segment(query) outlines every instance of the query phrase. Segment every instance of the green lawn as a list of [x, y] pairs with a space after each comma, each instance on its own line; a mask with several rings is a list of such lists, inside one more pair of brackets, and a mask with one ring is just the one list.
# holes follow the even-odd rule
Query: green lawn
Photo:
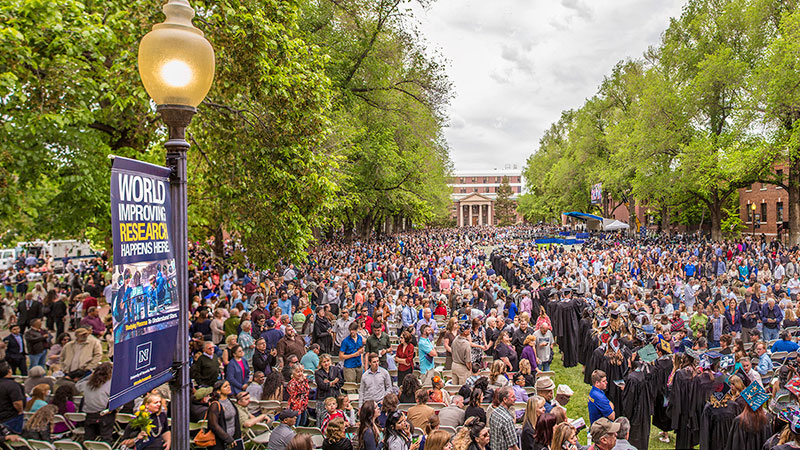
[[[579, 364], [578, 366], [566, 369], [563, 367], [561, 355], [560, 351], [555, 347], [556, 354], [551, 365], [551, 369], [555, 374], [554, 381], [556, 385], [565, 384], [569, 386], [575, 393], [567, 405], [567, 416], [571, 419], [583, 418], [588, 425], [589, 423], [588, 406], [588, 398], [590, 386], [583, 382], [583, 366]], [[649, 450], [670, 450], [675, 448], [674, 439], [674, 433], [670, 431], [670, 443], [666, 444], [658, 440], [658, 428], [652, 426], [651, 431]], [[586, 429], [579, 434], [581, 444], [586, 444]]]

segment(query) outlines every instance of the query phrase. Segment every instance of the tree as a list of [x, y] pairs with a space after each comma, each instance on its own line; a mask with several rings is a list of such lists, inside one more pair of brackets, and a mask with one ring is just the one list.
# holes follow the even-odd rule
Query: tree
[[498, 226], [508, 226], [514, 224], [516, 221], [516, 216], [515, 212], [516, 206], [514, 200], [510, 198], [513, 193], [508, 176], [503, 176], [501, 182], [496, 191], [495, 214], [498, 217]]
[[[110, 249], [109, 178], [109, 153], [164, 164], [164, 130], [138, 78], [135, 53], [140, 39], [154, 23], [161, 22], [160, 1], [126, 2], [116, 0], [83, 2], [66, 0], [57, 4], [31, 0], [11, 0], [0, 4], [0, 161], [0, 197], [8, 201], [0, 212], [0, 226], [15, 230], [4, 237], [7, 242], [20, 237], [96, 237]], [[338, 160], [324, 148], [330, 131], [331, 88], [323, 66], [325, 54], [299, 37], [296, 2], [275, 0], [237, 0], [205, 2], [199, 0], [192, 2], [198, 13], [195, 22], [216, 49], [217, 69], [214, 85], [187, 132], [191, 145], [189, 174], [191, 235], [204, 238], [227, 229], [243, 239], [251, 261], [267, 266], [282, 258], [299, 259], [330, 204], [335, 187], [331, 174]]]

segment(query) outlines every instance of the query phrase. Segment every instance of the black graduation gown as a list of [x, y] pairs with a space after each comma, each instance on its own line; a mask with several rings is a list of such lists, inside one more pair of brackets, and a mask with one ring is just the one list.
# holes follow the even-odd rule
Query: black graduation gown
[[578, 364], [578, 319], [579, 315], [575, 300], [553, 302], [555, 306], [553, 309], [554, 314], [551, 318], [553, 325], [553, 333], [563, 357], [563, 364], [565, 368], [573, 367]]
[[599, 346], [599, 341], [598, 346], [594, 347], [591, 352], [587, 357], [587, 361], [584, 367], [584, 383], [591, 386], [591, 374], [597, 367], [598, 362], [599, 358], [603, 354], [603, 350]]
[[698, 439], [696, 431], [699, 426], [695, 426], [692, 410], [694, 403], [695, 384], [693, 369], [689, 368], [685, 368], [677, 371], [674, 375], [669, 397], [669, 411], [671, 418], [671, 428], [676, 431], [676, 448], [691, 448], [697, 443]]
[[700, 450], [715, 450], [719, 448], [721, 444], [726, 441], [731, 431], [735, 417], [741, 412], [739, 406], [733, 401], [729, 401], [726, 406], [717, 408], [713, 407], [710, 403], [706, 405], [701, 416], [700, 425], [700, 437], [699, 446]]
[[771, 424], [767, 421], [762, 429], [754, 431], [745, 430], [741, 423], [742, 419], [740, 415], [734, 419], [731, 431], [726, 441], [725, 450], [761, 450], [763, 445], [771, 436]]
[[651, 384], [655, 387], [656, 391], [654, 397], [654, 407], [652, 423], [654, 425], [663, 431], [671, 431], [671, 417], [668, 410], [668, 406], [665, 405], [665, 401], [669, 396], [669, 390], [667, 384], [668, 377], [672, 370], [673, 366], [672, 361], [669, 356], [664, 356], [654, 361], [652, 370], [648, 374], [651, 379]]
[[645, 372], [641, 371], [631, 371], [625, 378], [625, 387], [622, 393], [621, 411], [624, 416], [629, 419], [631, 426], [628, 440], [630, 444], [639, 450], [648, 450], [651, 419], [653, 412], [653, 400], [655, 387], [647, 381]]

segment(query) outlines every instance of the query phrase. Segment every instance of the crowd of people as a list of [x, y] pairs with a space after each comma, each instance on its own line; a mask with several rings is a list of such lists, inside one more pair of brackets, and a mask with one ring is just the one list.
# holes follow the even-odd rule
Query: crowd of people
[[[266, 271], [244, 262], [236, 242], [226, 242], [224, 254], [214, 255], [206, 243], [190, 243], [191, 422], [208, 424], [193, 437], [217, 449], [244, 448], [245, 441], [261, 439], [269, 449], [393, 450], [648, 449], [652, 423], [659, 431], [659, 439], [678, 448], [779, 449], [800, 448], [800, 381], [796, 367], [800, 282], [799, 250], [763, 238], [717, 243], [702, 240], [593, 234], [578, 246], [537, 245], [534, 240], [560, 231], [545, 227], [479, 228], [420, 230], [361, 242], [327, 241], [310, 248], [308, 260]], [[75, 424], [61, 416], [74, 412], [86, 413], [83, 438], [143, 449], [169, 448], [169, 386], [161, 386], [117, 411], [107, 411], [114, 346], [108, 306], [110, 276], [105, 257], [67, 264], [64, 275], [45, 271], [40, 282], [20, 281], [39, 266], [27, 258], [4, 274], [3, 329], [9, 330], [0, 347], [0, 418], [7, 440], [23, 438], [50, 440], [71, 433]], [[582, 365], [589, 394], [577, 400], [588, 405], [589, 418], [569, 417], [567, 407], [577, 386], [557, 385], [550, 365], [557, 356], [565, 370]], [[151, 413], [155, 425], [147, 434], [131, 427], [115, 432], [116, 414], [141, 410]], [[579, 433], [586, 426], [589, 446], [579, 444]], [[317, 443], [309, 437], [314, 429], [322, 438]]]

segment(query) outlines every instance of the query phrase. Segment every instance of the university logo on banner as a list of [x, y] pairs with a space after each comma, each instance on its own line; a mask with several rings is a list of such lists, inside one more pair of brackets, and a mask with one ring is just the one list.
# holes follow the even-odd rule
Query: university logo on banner
[[[128, 402], [170, 379], [179, 317], [176, 271], [172, 235], [168, 168], [116, 156], [112, 167], [111, 182], [111, 204], [114, 257], [111, 306], [115, 354], [109, 406], [112, 410]], [[155, 353], [154, 342], [158, 344], [159, 351]]]

